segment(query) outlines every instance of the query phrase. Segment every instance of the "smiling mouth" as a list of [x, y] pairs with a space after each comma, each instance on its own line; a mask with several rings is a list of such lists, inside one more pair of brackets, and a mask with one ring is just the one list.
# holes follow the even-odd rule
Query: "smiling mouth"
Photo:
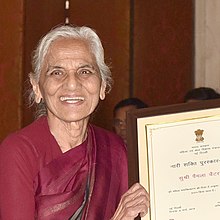
[[84, 98], [82, 97], [60, 97], [60, 99], [62, 102], [66, 102], [72, 104], [84, 101]]

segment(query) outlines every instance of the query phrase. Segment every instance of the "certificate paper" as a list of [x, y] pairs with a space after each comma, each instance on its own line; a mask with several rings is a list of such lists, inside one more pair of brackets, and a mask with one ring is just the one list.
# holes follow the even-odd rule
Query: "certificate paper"
[[139, 182], [146, 188], [150, 194], [150, 209], [148, 215], [142, 218], [146, 220], [219, 220], [220, 218], [220, 108], [212, 109], [163, 115], [148, 117], [142, 117], [137, 119], [137, 134], [138, 150], [139, 172]]

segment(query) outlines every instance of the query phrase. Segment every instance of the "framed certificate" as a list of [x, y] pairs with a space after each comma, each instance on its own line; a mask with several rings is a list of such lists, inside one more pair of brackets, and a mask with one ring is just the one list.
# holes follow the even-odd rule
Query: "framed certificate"
[[127, 114], [128, 132], [128, 147], [129, 179], [130, 185], [138, 181], [146, 188], [150, 195], [150, 209], [148, 215], [142, 219], [147, 220], [205, 220], [209, 219], [216, 220], [220, 219], [220, 100], [205, 101], [167, 106], [133, 110]]

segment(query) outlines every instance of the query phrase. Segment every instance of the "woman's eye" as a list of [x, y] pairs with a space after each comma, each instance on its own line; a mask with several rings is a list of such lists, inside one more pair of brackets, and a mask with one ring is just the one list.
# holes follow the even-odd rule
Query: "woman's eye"
[[57, 71], [53, 71], [52, 70], [51, 75], [58, 76], [64, 74], [60, 71], [59, 71], [55, 70]]
[[84, 69], [85, 70], [81, 70], [79, 73], [82, 75], [87, 75], [92, 73], [92, 71]]

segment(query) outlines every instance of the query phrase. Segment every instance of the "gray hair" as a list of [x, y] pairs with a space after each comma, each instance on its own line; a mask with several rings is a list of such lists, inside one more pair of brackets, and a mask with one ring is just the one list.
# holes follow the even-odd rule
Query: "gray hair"
[[[60, 38], [68, 38], [81, 39], [85, 40], [89, 43], [91, 50], [95, 57], [101, 76], [102, 81], [106, 83], [106, 93], [110, 92], [113, 82], [110, 69], [105, 62], [104, 57], [104, 50], [100, 39], [94, 30], [88, 27], [84, 26], [80, 27], [76, 27], [69, 25], [59, 26], [53, 29], [48, 33], [40, 40], [36, 49], [33, 53], [32, 62], [32, 67], [33, 71], [30, 75], [38, 84], [40, 75], [45, 57], [51, 44], [56, 40]], [[35, 117], [39, 117], [47, 114], [46, 105], [42, 100], [36, 107]], [[35, 104], [35, 95], [32, 88], [29, 95], [29, 104], [31, 105]]]

